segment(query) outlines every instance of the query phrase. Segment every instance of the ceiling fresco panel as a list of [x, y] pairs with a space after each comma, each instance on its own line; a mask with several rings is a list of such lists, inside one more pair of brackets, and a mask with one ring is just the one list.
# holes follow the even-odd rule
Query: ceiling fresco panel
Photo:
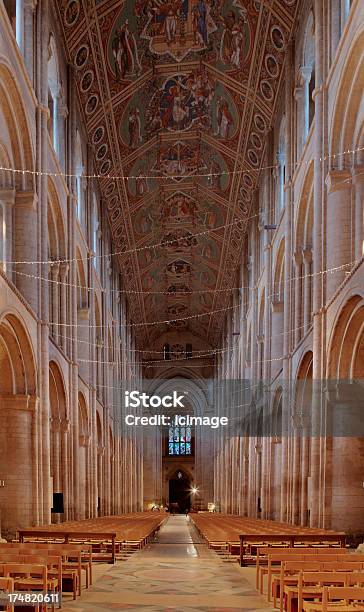
[[[74, 69], [80, 103], [100, 182], [102, 201], [108, 212], [114, 244], [113, 249], [118, 252], [126, 290], [134, 292], [130, 303], [131, 317], [137, 325], [139, 344], [146, 344], [170, 329], [189, 330], [217, 345], [224, 313], [208, 314], [226, 307], [241, 255], [255, 187], [264, 158], [266, 135], [272, 124], [280, 91], [287, 45], [297, 18], [298, 0], [64, 0], [57, 3], [70, 63]], [[142, 324], [168, 319], [171, 323], [150, 326]]]

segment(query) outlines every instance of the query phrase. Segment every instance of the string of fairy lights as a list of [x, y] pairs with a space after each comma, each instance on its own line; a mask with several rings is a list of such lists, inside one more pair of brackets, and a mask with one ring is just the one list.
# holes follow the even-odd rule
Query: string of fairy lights
[[[54, 260], [37, 260], [7, 261], [7, 265], [18, 265], [22, 264], [35, 265], [51, 265], [74, 262], [107, 258], [135, 253], [148, 249], [154, 249], [160, 246], [165, 246], [176, 243], [176, 239], [168, 241], [162, 241], [156, 244], [143, 246], [116, 252], [103, 254], [90, 254], [83, 258], [65, 258]], [[0, 166], [0, 171], [24, 175], [71, 178], [79, 177], [79, 175], [70, 173], [53, 172], [24, 169], [17, 169], [5, 166]], [[317, 160], [322, 163], [349, 155], [354, 155], [364, 150], [364, 146], [353, 149], [349, 149], [342, 152], [327, 155], [319, 158], [313, 157], [307, 160], [303, 160], [291, 164], [292, 167], [296, 168], [301, 166], [308, 165]], [[105, 175], [91, 174], [89, 175], [83, 175], [83, 179], [103, 179], [107, 178], [111, 180], [120, 181], [144, 178], [156, 178], [156, 177], [140, 176], [131, 176]], [[207, 229], [194, 235], [188, 236], [191, 238], [200, 236], [223, 229], [233, 225], [245, 223], [248, 219], [236, 219], [233, 222], [216, 227]], [[262, 166], [259, 170], [254, 171], [246, 169], [226, 171], [227, 174], [246, 174], [259, 172], [276, 169], [280, 166], [277, 164]], [[205, 177], [222, 176], [225, 171], [217, 173], [193, 174], [193, 178]], [[179, 180], [179, 175], [164, 177], [157, 177], [166, 180]], [[350, 181], [352, 179], [344, 179], [343, 183]]]
[[[154, 249], [176, 243], [175, 239], [134, 248], [127, 251], [102, 254], [92, 254], [85, 257], [54, 260], [24, 260], [3, 262], [7, 266], [30, 265], [47, 265], [51, 267], [57, 264], [66, 264], [93, 259], [108, 258], [122, 254], [135, 253], [148, 249]], [[200, 364], [193, 366], [190, 359], [201, 359], [234, 351], [238, 347], [235, 345], [225, 349], [201, 350], [191, 356], [165, 360], [125, 361], [129, 365], [152, 367], [170, 367], [176, 361], [179, 366], [184, 359], [189, 362], [188, 368], [195, 367], [201, 368]], [[205, 312], [169, 319], [136, 323], [116, 323], [117, 329], [151, 326], [165, 324], [173, 324], [212, 315], [218, 313], [241, 309], [242, 303]], [[108, 179], [117, 181], [147, 179], [176, 180], [186, 177], [177, 175], [173, 176], [127, 176], [90, 174], [81, 176], [85, 179]], [[35, 274], [30, 274], [17, 270], [12, 270], [13, 274], [26, 277], [44, 282], [87, 291], [96, 291], [95, 287], [84, 286], [66, 281], [61, 281]], [[289, 283], [318, 275], [330, 274], [341, 271], [351, 270], [361, 261], [353, 261], [337, 267], [293, 277], [282, 281], [282, 284]], [[23, 170], [0, 166], [0, 171], [9, 172], [16, 174], [53, 177], [73, 178], [79, 176], [71, 173], [44, 172], [33, 170]], [[230, 223], [211, 228], [189, 235], [189, 239], [209, 234], [239, 224], [246, 223], [252, 219], [260, 216], [260, 212], [243, 219], [237, 219]], [[253, 292], [257, 290], [257, 286], [243, 286], [239, 287], [189, 290], [185, 292], [178, 292], [178, 295], [198, 294], [248, 290]], [[171, 295], [170, 291], [142, 290], [127, 290], [110, 288], [100, 290], [106, 293], [114, 293], [130, 295], [140, 294], [147, 295]], [[194, 174], [193, 178], [210, 178], [217, 176], [247, 174], [251, 171], [244, 169], [230, 171], [212, 172], [204, 174]], [[50, 327], [88, 329], [96, 328], [105, 329], [105, 325], [96, 325], [90, 324], [84, 325], [61, 322], [50, 322]], [[364, 151], [364, 146], [319, 158], [319, 163]], [[91, 347], [100, 348], [100, 343], [93, 343], [86, 340], [64, 336], [58, 334], [59, 339], [84, 343]], [[117, 361], [108, 361], [77, 359], [81, 363], [115, 365]], [[130, 352], [141, 354], [163, 354], [163, 351], [155, 351], [130, 348]], [[292, 333], [304, 329], [303, 325], [278, 334], [273, 334], [271, 338]], [[252, 363], [257, 364], [281, 361], [286, 357], [281, 356], [265, 360], [260, 360]], [[295, 166], [309, 165], [317, 159], [315, 157], [305, 161], [298, 162]], [[259, 171], [277, 169], [277, 164], [261, 167]], [[351, 178], [345, 178], [342, 183], [350, 182]]]

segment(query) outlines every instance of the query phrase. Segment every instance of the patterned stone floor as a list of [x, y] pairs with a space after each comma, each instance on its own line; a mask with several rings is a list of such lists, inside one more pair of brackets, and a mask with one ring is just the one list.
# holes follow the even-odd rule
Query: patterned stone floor
[[185, 516], [178, 515], [169, 517], [168, 521], [160, 531], [157, 542], [138, 552], [126, 561], [118, 561], [115, 566], [104, 565], [95, 567], [94, 586], [82, 592], [82, 597], [73, 602], [67, 598], [62, 607], [63, 612], [101, 612], [109, 610], [130, 610], [134, 612], [253, 612], [257, 611], [272, 612], [265, 600], [257, 594], [253, 586], [251, 569], [239, 567], [235, 564], [225, 562], [207, 548], [199, 538], [193, 526]]

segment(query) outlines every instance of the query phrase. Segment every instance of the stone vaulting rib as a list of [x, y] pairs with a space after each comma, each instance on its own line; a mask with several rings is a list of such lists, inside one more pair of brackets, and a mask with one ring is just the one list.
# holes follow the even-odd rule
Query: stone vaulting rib
[[[224, 290], [235, 285], [246, 225], [260, 168], [264, 164], [265, 138], [273, 119], [279, 94], [287, 45], [297, 18], [299, 0], [134, 0], [61, 0], [57, 5], [70, 62], [74, 67], [81, 106], [100, 179], [100, 185], [112, 228], [114, 252], [118, 252], [126, 290], [137, 292], [130, 300], [132, 319], [137, 323], [176, 319], [217, 311], [228, 305], [230, 293]], [[220, 332], [223, 311], [185, 321], [175, 321], [168, 328], [187, 329], [216, 343]], [[152, 340], [165, 331], [165, 323], [157, 326], [138, 328], [141, 340]], [[145, 248], [162, 242], [166, 243], [153, 249]], [[124, 176], [125, 180], [112, 180], [112, 176]]]

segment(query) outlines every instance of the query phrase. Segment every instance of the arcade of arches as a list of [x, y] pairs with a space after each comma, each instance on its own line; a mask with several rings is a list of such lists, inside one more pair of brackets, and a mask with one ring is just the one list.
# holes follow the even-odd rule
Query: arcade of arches
[[[1, 536], [9, 538], [21, 527], [150, 510], [155, 505], [204, 510], [212, 503], [218, 512], [364, 534], [364, 436], [326, 435], [322, 417], [329, 404], [336, 412], [364, 378], [364, 1], [360, 0], [239, 0], [159, 1], [0, 0], [0, 490]], [[163, 432], [157, 427], [124, 426], [118, 390], [142, 385], [155, 394], [189, 393], [185, 415], [228, 416], [242, 426], [231, 434], [199, 425]], [[243, 381], [250, 391], [239, 390], [239, 402], [234, 408], [220, 391], [228, 381]], [[320, 427], [314, 436], [296, 434], [306, 417], [315, 421], [319, 413]], [[342, 397], [336, 388], [340, 380], [346, 384]]]

